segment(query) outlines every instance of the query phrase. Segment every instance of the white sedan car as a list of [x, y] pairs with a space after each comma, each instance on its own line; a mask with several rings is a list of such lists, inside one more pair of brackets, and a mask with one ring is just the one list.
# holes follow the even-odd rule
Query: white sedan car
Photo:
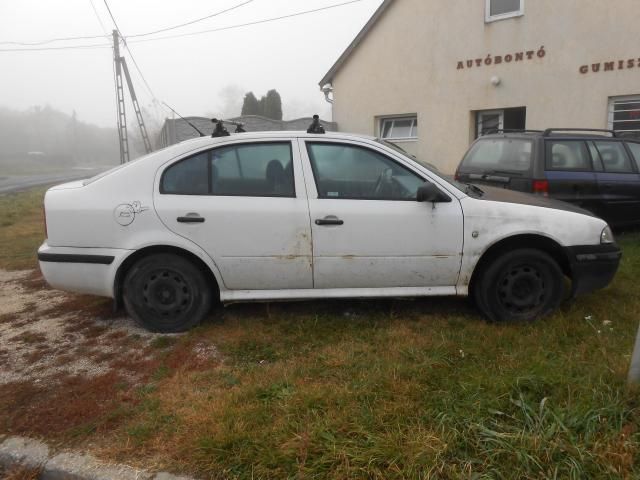
[[506, 190], [460, 184], [416, 162], [394, 146], [371, 137], [332, 133], [268, 132], [189, 140], [156, 152], [88, 180], [68, 183], [48, 189], [44, 200], [48, 237], [37, 253], [44, 278], [53, 288], [111, 297], [125, 305], [130, 315], [151, 331], [180, 332], [200, 323], [217, 300], [223, 303], [333, 298], [406, 297], [456, 295], [472, 295], [479, 309], [493, 321], [527, 321], [549, 314], [565, 297], [565, 277], [571, 280], [572, 295], [606, 287], [615, 275], [621, 254], [606, 223], [585, 211], [563, 203]]

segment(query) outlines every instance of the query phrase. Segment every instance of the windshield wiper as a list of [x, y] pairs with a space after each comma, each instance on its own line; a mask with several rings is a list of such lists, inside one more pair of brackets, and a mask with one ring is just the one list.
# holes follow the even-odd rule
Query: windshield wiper
[[499, 170], [491, 170], [488, 175], [500, 175], [517, 176], [521, 176], [524, 174], [517, 172], [513, 171]]
[[485, 193], [484, 191], [475, 185], [473, 184], [466, 184], [467, 186], [465, 193], [468, 194], [470, 190], [471, 191], [472, 191], [479, 196], [483, 196]]

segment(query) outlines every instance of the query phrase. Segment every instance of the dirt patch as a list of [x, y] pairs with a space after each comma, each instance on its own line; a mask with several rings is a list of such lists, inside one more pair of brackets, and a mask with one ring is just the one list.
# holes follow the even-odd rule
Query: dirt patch
[[48, 438], [81, 439], [98, 432], [108, 432], [134, 410], [141, 400], [140, 392], [147, 388], [150, 382], [159, 381], [178, 369], [197, 370], [218, 361], [220, 357], [215, 346], [188, 336], [152, 334], [139, 327], [121, 312], [113, 313], [111, 300], [97, 297], [68, 294], [48, 289], [37, 271], [6, 272], [0, 269], [0, 433], [23, 434]]
[[37, 382], [63, 375], [82, 375], [92, 377], [103, 375], [111, 371], [115, 362], [122, 366], [122, 359], [128, 359], [132, 368], [120, 373], [134, 381], [138, 367], [135, 363], [149, 361], [152, 356], [143, 354], [152, 340], [158, 336], [139, 328], [128, 318], [113, 313], [109, 299], [66, 294], [42, 288], [42, 280], [31, 271], [11, 272], [0, 270], [0, 351], [0, 385], [14, 382], [31, 381]]

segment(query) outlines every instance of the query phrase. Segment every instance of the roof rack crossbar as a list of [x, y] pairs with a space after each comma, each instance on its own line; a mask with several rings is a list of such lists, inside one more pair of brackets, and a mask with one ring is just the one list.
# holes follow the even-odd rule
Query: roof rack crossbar
[[579, 128], [549, 128], [544, 131], [544, 136], [547, 137], [551, 136], [552, 133], [557, 132], [592, 132], [609, 133], [613, 138], [617, 138], [617, 134], [615, 130], [603, 129]]
[[543, 133], [543, 131], [541, 130], [525, 129], [488, 129], [484, 134], [509, 133]]

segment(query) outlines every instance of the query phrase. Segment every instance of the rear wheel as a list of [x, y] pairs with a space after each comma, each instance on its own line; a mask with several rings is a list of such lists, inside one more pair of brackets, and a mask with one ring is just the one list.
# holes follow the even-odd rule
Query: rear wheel
[[129, 270], [124, 280], [123, 299], [128, 313], [139, 323], [150, 331], [164, 333], [174, 333], [186, 331], [200, 323], [210, 310], [212, 301], [212, 289], [203, 273], [191, 262], [182, 257], [172, 254], [153, 254], [139, 260]]
[[508, 252], [492, 261], [480, 274], [475, 286], [474, 295], [478, 306], [492, 321], [507, 322], [528, 322], [546, 316], [558, 307], [564, 298], [565, 283], [563, 273], [555, 260], [544, 252], [533, 249], [520, 249]]

